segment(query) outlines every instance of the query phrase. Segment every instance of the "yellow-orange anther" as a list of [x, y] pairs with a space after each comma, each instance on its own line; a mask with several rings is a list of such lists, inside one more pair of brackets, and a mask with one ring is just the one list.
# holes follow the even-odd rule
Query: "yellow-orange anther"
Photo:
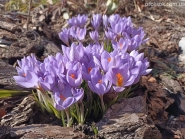
[[23, 76], [26, 77], [26, 74], [24, 72]]
[[74, 79], [76, 79], [75, 75], [73, 74], [69, 75]]
[[88, 73], [91, 73], [89, 72], [93, 69], [92, 68], [88, 68]]
[[108, 62], [112, 61], [111, 60], [111, 58], [108, 58]]
[[122, 75], [119, 73], [116, 74], [117, 80], [117, 86], [122, 86], [123, 84], [124, 79]]

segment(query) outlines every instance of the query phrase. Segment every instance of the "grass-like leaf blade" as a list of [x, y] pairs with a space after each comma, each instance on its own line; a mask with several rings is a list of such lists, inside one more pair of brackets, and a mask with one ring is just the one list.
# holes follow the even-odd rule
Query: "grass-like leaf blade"
[[19, 90], [0, 90], [0, 99], [5, 98], [14, 97], [15, 96], [19, 96], [31, 94], [31, 92], [29, 91], [25, 91], [21, 90], [23, 91]]

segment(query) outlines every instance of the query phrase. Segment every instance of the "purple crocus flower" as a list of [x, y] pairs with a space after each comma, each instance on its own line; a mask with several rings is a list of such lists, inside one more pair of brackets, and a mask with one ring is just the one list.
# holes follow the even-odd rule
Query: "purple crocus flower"
[[82, 78], [85, 80], [90, 80], [90, 75], [92, 74], [90, 74], [92, 70], [92, 69], [96, 67], [94, 60], [93, 59], [88, 63], [83, 63], [82, 66]]
[[68, 70], [72, 70], [70, 69], [77, 71], [78, 70], [82, 70], [82, 64], [79, 62], [74, 62], [68, 61], [69, 62], [66, 62], [65, 66], [67, 71]]
[[94, 14], [93, 17], [92, 21], [91, 22], [91, 23], [95, 30], [98, 30], [102, 21], [102, 16], [99, 14]]
[[111, 68], [107, 73], [107, 78], [112, 81], [113, 85], [114, 85], [113, 88], [116, 92], [122, 92], [125, 88], [125, 86], [129, 86], [133, 84], [135, 79], [137, 75], [138, 73], [139, 75], [139, 71], [138, 69], [134, 69], [138, 72], [135, 73], [137, 73], [136, 75], [132, 75], [129, 69], [129, 66], [127, 62], [126, 64], [125, 64], [118, 68], [116, 67]]
[[31, 54], [31, 56], [24, 57], [21, 61], [18, 61], [18, 63], [19, 67], [16, 67], [17, 71], [19, 76], [15, 76], [13, 77], [18, 85], [22, 87], [29, 88], [37, 88], [39, 87], [38, 80], [39, 76], [38, 78], [38, 73], [40, 72], [40, 68], [39, 67], [41, 63], [42, 62], [37, 61], [37, 60], [33, 54]]
[[65, 46], [62, 45], [62, 50], [64, 54], [64, 55], [68, 60], [72, 62], [75, 61], [80, 61], [82, 58], [84, 54], [84, 49], [82, 44], [80, 43], [77, 47], [75, 43], [72, 43], [71, 47], [69, 48]]
[[119, 36], [121, 36], [123, 31], [124, 31], [126, 25], [125, 24], [123, 21], [120, 21], [113, 26], [110, 26], [112, 27], [108, 29], [110, 30]]
[[131, 37], [130, 38], [128, 34], [127, 37], [129, 37], [130, 40], [128, 44], [129, 44], [128, 49], [129, 53], [130, 52], [137, 49], [141, 44], [146, 42], [148, 39], [143, 40], [145, 35], [143, 29], [141, 28], [137, 29], [132, 29], [131, 28], [132, 32], [127, 33], [130, 34]]
[[84, 27], [84, 26], [87, 21], [87, 16], [85, 15], [78, 15], [77, 18], [77, 23], [79, 27]]
[[76, 71], [74, 70], [68, 70], [66, 75], [66, 79], [70, 86], [71, 85], [73, 87], [77, 87], [81, 85], [82, 81], [82, 74], [81, 70]]
[[99, 36], [98, 32], [96, 31], [97, 30], [93, 31], [89, 33], [91, 38], [94, 42], [98, 42]]
[[41, 63], [41, 62], [37, 60], [34, 54], [31, 54], [31, 56], [24, 57], [23, 60], [22, 58], [20, 62], [19, 60], [17, 61], [20, 68], [17, 67], [17, 70], [18, 74], [24, 74], [25, 71], [28, 70], [32, 71], [36, 73], [40, 70], [39, 67]]
[[72, 105], [77, 102], [81, 99], [82, 99], [82, 98], [84, 94], [84, 90], [82, 88], [80, 89], [75, 89], [70, 86], [66, 86], [62, 89], [64, 90], [60, 90], [59, 88], [55, 88], [53, 91], [54, 93], [54, 97], [55, 101], [54, 106], [57, 110], [64, 110], [68, 108]]
[[108, 19], [107, 15], [104, 15], [102, 16], [103, 20], [103, 24], [106, 29], [108, 26]]
[[64, 28], [62, 32], [59, 33], [59, 37], [68, 47], [69, 45], [69, 40], [70, 30], [65, 28]]
[[135, 83], [137, 83], [139, 81], [140, 77], [148, 74], [153, 70], [151, 69], [146, 69], [149, 67], [149, 63], [147, 58], [144, 58], [144, 53], [139, 53], [138, 51], [134, 50], [130, 53], [130, 56], [134, 58], [135, 62], [135, 66], [134, 64], [135, 67], [139, 67], [139, 73], [134, 82]]
[[121, 19], [119, 15], [118, 14], [114, 14], [110, 16], [109, 17], [108, 19], [111, 26], [112, 27], [114, 27]]
[[76, 38], [79, 40], [83, 40], [85, 38], [86, 32], [86, 28], [85, 27], [82, 29], [78, 27], [76, 30]]
[[106, 51], [104, 51], [101, 56], [101, 63], [103, 70], [107, 72], [113, 65], [114, 67], [115, 61], [115, 59]]
[[76, 28], [77, 24], [77, 20], [76, 17], [72, 17], [72, 18], [68, 20], [68, 23], [70, 27], [75, 26]]
[[105, 31], [105, 34], [106, 38], [114, 41], [116, 40], [116, 34], [110, 31]]
[[133, 57], [136, 62], [138, 61], [142, 61], [144, 57], [144, 53], [140, 53], [136, 50], [132, 50], [134, 51], [131, 51], [129, 55]]
[[113, 45], [112, 45], [114, 49], [118, 49], [122, 51], [122, 53], [125, 53], [127, 51], [128, 47], [128, 40], [126, 39], [120, 38], [118, 42], [116, 41], [114, 41]]
[[72, 18], [68, 20], [68, 24], [72, 27], [72, 26], [77, 27], [84, 27], [84, 26], [87, 21], [87, 16], [85, 15], [79, 15], [76, 17], [72, 17]]
[[107, 78], [106, 75], [103, 75], [101, 74], [99, 69], [98, 68], [94, 68], [93, 70], [92, 68], [91, 75], [91, 79], [92, 80], [88, 81], [88, 85], [92, 91], [98, 94], [98, 95], [102, 95], [108, 92], [109, 91], [112, 84]]
[[53, 56], [47, 56], [49, 57], [45, 58], [44, 62], [41, 64], [40, 65], [41, 72], [45, 74], [45, 75], [48, 74], [52, 74], [54, 76], [61, 73], [64, 73], [65, 67], [64, 69], [64, 65], [62, 59], [58, 60]]
[[93, 55], [94, 56], [99, 60], [100, 60], [101, 55], [103, 52], [104, 50], [105, 52], [103, 45], [101, 45], [98, 43], [97, 43], [93, 45], [90, 44], [86, 47], [84, 49], [84, 53], [87, 58], [89, 61], [93, 59]]
[[55, 77], [54, 77], [51, 75], [47, 75], [43, 77], [40, 77], [39, 79], [39, 83], [42, 88], [47, 91], [51, 91], [55, 84]]
[[70, 29], [70, 35], [74, 38], [80, 41], [84, 39], [86, 34], [86, 28], [84, 27], [85, 28], [76, 27], [78, 28], [72, 27]]
[[34, 72], [28, 70], [26, 71], [25, 72], [22, 76], [13, 76], [14, 79], [19, 86], [26, 88], [40, 88], [39, 85], [38, 81], [39, 79], [38, 75]]
[[123, 17], [125, 18], [121, 18], [126, 22], [126, 26], [129, 27], [133, 28], [133, 23], [132, 25], [131, 17], [126, 17], [128, 18]]

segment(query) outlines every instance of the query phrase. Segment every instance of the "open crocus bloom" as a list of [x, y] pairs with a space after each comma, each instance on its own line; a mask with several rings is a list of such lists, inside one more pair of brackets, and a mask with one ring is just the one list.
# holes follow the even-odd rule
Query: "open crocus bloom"
[[81, 88], [82, 89], [77, 89], [73, 88], [70, 86], [65, 86], [63, 90], [61, 90], [58, 88], [56, 88], [53, 90], [54, 94], [55, 102], [54, 104], [56, 109], [59, 110], [63, 110], [68, 108], [72, 105], [78, 101], [82, 98], [84, 94], [84, 90]]
[[116, 67], [111, 68], [107, 73], [107, 78], [109, 78], [109, 80], [112, 80], [114, 90], [117, 92], [122, 92], [125, 88], [127, 86], [131, 85], [134, 81], [137, 76], [137, 75], [132, 74], [129, 69], [129, 65], [128, 64], [124, 64], [124, 65], [118, 68]]
[[33, 72], [26, 70], [28, 71], [24, 71], [26, 72], [21, 76], [14, 76], [14, 78], [17, 84], [22, 87], [29, 88], [39, 88], [38, 80], [39, 80], [38, 76]]
[[[64, 28], [59, 34], [59, 37], [65, 45], [62, 45], [62, 53], [59, 53], [54, 56], [49, 56], [45, 58], [43, 62], [39, 62], [33, 54], [30, 56], [25, 57], [20, 61], [18, 61], [19, 67], [17, 67], [18, 76], [13, 76], [17, 84], [22, 87], [39, 89], [44, 97], [43, 96], [44, 104], [42, 105], [47, 105], [47, 99], [49, 100], [53, 99], [51, 104], [59, 111], [67, 109], [72, 105], [83, 99], [84, 91], [87, 99], [80, 101], [80, 103], [74, 106], [82, 107], [86, 102], [85, 101], [94, 96], [91, 92], [97, 93], [100, 97], [103, 111], [105, 110], [103, 99], [103, 95], [108, 92], [122, 92], [125, 88], [138, 82], [141, 76], [149, 74], [152, 69], [148, 69], [149, 65], [148, 59], [144, 57], [144, 53], [140, 53], [137, 49], [140, 45], [146, 42], [144, 30], [141, 28], [135, 28], [132, 23], [130, 17], [126, 18], [123, 18], [116, 14], [109, 16], [98, 14], [92, 16], [91, 24], [86, 24], [89, 16], [83, 15], [79, 15], [68, 20], [68, 28]], [[95, 106], [86, 106], [90, 108]], [[84, 112], [80, 111], [81, 115]], [[88, 39], [85, 38], [89, 35]], [[92, 27], [88, 26], [92, 25]]]
[[16, 67], [17, 71], [19, 76], [14, 76], [13, 78], [15, 79], [16, 83], [22, 87], [29, 88], [38, 88], [39, 86], [38, 80], [39, 78], [38, 74], [40, 69], [39, 67], [41, 63], [42, 62], [37, 61], [34, 55], [32, 54], [31, 56], [25, 57], [20, 61], [18, 61], [19, 67]]
[[107, 78], [106, 75], [103, 75], [101, 74], [99, 69], [98, 68], [94, 68], [93, 70], [92, 68], [91, 75], [91, 79], [92, 80], [88, 81], [88, 86], [89, 84], [90, 89], [99, 95], [102, 95], [108, 92], [109, 91], [112, 84]]

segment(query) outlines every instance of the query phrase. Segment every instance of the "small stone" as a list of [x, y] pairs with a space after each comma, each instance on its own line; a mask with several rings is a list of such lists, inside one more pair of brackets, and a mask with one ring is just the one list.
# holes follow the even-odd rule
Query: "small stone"
[[157, 81], [156, 80], [154, 77], [150, 77], [148, 80], [148, 82], [152, 83]]

